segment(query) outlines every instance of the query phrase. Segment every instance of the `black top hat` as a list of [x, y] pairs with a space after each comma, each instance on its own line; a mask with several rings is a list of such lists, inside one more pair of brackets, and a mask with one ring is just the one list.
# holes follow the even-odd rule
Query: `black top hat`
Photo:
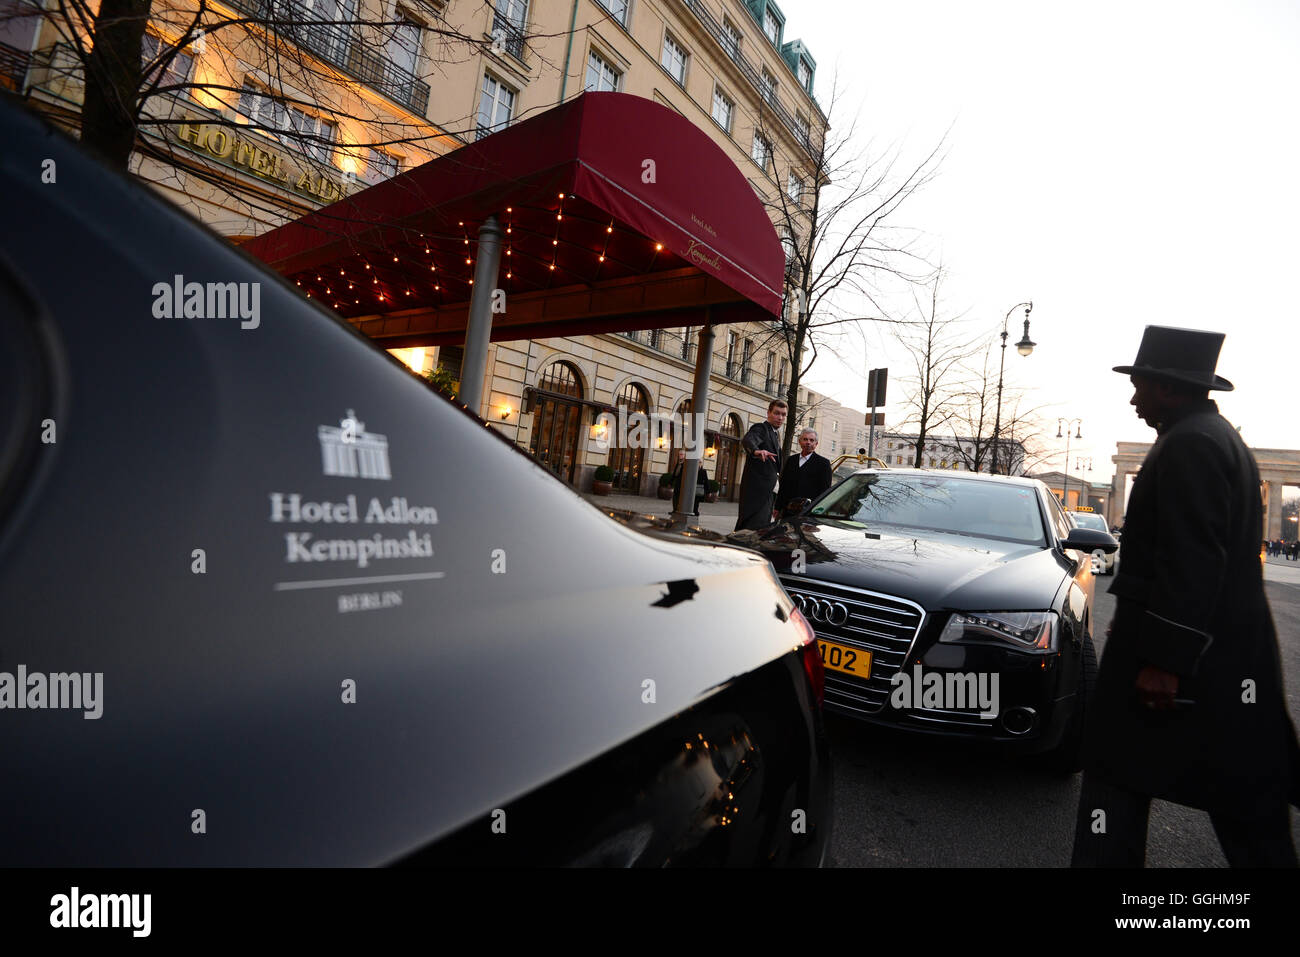
[[1231, 391], [1235, 388], [1229, 381], [1215, 374], [1215, 368], [1225, 335], [1221, 333], [1179, 328], [1148, 325], [1145, 329], [1134, 365], [1112, 367], [1116, 372], [1193, 385], [1213, 390]]

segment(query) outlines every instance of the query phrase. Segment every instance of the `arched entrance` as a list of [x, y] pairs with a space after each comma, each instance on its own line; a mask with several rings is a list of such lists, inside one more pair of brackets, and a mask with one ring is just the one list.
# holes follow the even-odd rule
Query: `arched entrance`
[[[630, 448], [621, 443], [609, 449], [608, 464], [614, 471], [613, 488], [629, 494], [641, 494], [646, 451], [644, 447]], [[649, 416], [649, 401], [647, 391], [636, 382], [627, 382], [615, 400], [621, 421], [629, 421], [632, 414], [639, 413]]]
[[744, 458], [740, 441], [743, 434], [743, 426], [738, 416], [732, 412], [723, 417], [720, 431], [713, 440], [717, 451], [716, 458], [717, 480], [719, 484], [719, 499], [737, 502]]
[[578, 370], [569, 362], [557, 361], [546, 368], [540, 375], [533, 399], [534, 420], [528, 450], [537, 460], [568, 484], [573, 484], [581, 429], [583, 391]]

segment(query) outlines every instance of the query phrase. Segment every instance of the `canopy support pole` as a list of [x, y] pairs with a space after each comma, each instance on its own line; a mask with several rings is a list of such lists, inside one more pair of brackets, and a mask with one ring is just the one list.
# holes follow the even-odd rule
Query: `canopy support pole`
[[489, 215], [478, 230], [478, 241], [473, 288], [468, 313], [468, 321], [460, 379], [460, 400], [476, 415], [483, 415], [482, 400], [488, 350], [491, 334], [493, 300], [498, 281], [503, 233], [495, 215]]
[[[700, 328], [697, 345], [697, 358], [693, 384], [691, 425], [685, 426], [694, 446], [694, 456], [689, 446], [671, 521], [673, 527], [685, 527], [694, 517], [694, 497], [701, 459], [706, 443], [705, 433], [707, 425], [708, 393], [713, 355], [714, 330], [709, 321], [711, 308], [706, 306], [706, 324]], [[701, 423], [700, 428], [695, 428], [694, 423]], [[670, 462], [670, 469], [676, 465]]]

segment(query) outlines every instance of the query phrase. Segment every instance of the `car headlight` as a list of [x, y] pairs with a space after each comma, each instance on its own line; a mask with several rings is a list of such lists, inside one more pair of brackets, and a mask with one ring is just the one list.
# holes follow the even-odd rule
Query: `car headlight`
[[939, 638], [943, 643], [992, 643], [1009, 645], [1019, 650], [1034, 653], [1054, 653], [1057, 649], [1060, 616], [1050, 611], [1029, 612], [975, 612], [953, 613]]

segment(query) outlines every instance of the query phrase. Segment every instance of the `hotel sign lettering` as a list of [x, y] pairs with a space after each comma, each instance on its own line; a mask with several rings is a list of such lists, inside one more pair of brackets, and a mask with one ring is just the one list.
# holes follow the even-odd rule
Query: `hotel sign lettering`
[[297, 163], [285, 152], [263, 146], [242, 134], [239, 128], [205, 123], [191, 117], [175, 126], [174, 137], [179, 144], [196, 153], [217, 159], [228, 165], [282, 186], [300, 194], [325, 203], [333, 202], [344, 197], [344, 186], [341, 181], [322, 174], [308, 166]]

